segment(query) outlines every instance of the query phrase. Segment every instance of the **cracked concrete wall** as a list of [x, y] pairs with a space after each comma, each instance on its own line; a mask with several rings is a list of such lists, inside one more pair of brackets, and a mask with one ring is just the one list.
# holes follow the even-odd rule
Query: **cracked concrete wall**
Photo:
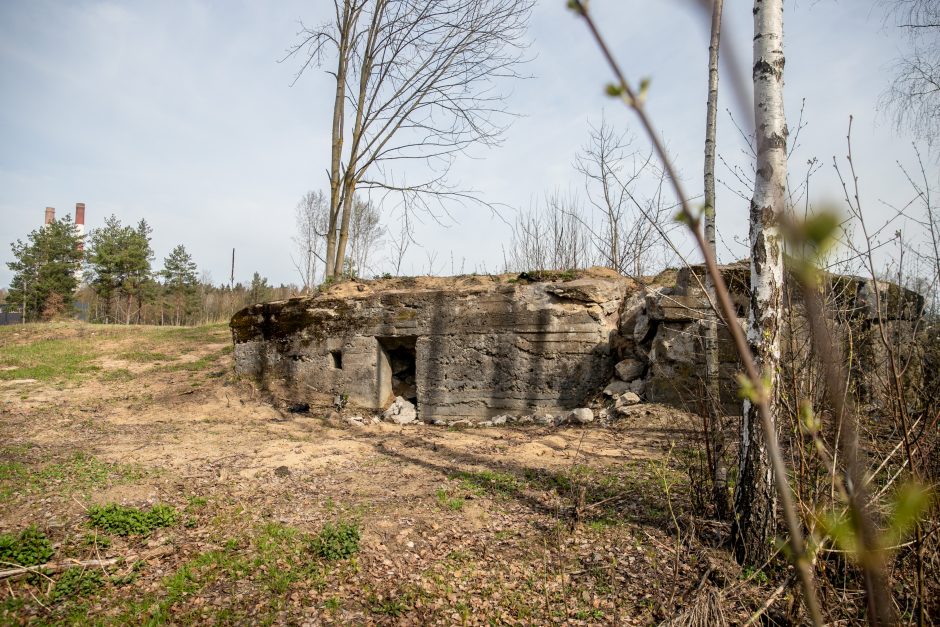
[[[350, 402], [363, 408], [382, 409], [392, 401], [390, 366], [382, 338], [414, 338], [415, 383], [420, 420], [481, 420], [501, 414], [559, 413], [581, 406], [609, 381], [615, 359], [611, 346], [611, 335], [616, 333], [618, 309], [631, 281], [617, 277], [529, 283], [494, 277], [428, 281], [431, 285], [395, 288], [395, 282], [369, 284], [340, 298], [329, 292], [319, 296], [257, 305], [237, 313], [232, 322], [236, 369], [279, 397], [293, 401], [327, 401], [335, 395], [347, 394]], [[341, 353], [341, 367], [336, 367], [335, 352]]]

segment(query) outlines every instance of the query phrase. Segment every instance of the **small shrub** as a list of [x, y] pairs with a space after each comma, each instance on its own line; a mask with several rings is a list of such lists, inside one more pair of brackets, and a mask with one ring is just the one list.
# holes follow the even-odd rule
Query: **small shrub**
[[0, 561], [10, 564], [15, 564], [23, 566], [34, 566], [46, 563], [52, 556], [54, 552], [51, 543], [43, 532], [33, 525], [20, 532], [17, 537], [10, 534], [0, 534]]
[[51, 600], [55, 602], [70, 598], [84, 596], [93, 593], [105, 583], [99, 570], [84, 569], [77, 566], [64, 571], [57, 580], [50, 595]]
[[157, 528], [168, 527], [176, 523], [179, 516], [173, 507], [162, 504], [157, 504], [147, 511], [132, 507], [127, 507], [116, 504], [110, 504], [105, 506], [96, 506], [91, 508], [88, 513], [91, 523], [107, 532], [122, 536], [135, 535], [145, 535]]
[[357, 523], [340, 521], [334, 524], [328, 522], [316, 537], [312, 538], [311, 547], [312, 552], [319, 557], [332, 561], [346, 559], [359, 552], [360, 531]]

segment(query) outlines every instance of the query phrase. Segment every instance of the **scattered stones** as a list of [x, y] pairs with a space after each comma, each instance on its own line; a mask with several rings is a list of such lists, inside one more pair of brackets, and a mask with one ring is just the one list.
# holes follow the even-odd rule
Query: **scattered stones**
[[639, 360], [633, 359], [625, 359], [615, 365], [615, 370], [619, 378], [626, 382], [630, 382], [643, 376], [646, 368], [646, 364]]
[[574, 424], [587, 424], [594, 421], [594, 412], [588, 408], [578, 408], [571, 411], [567, 416], [567, 422]]
[[394, 402], [383, 414], [383, 419], [394, 424], [403, 425], [414, 423], [417, 419], [417, 412], [415, 406], [410, 402], [399, 396], [395, 398]]
[[489, 421], [495, 426], [505, 425], [506, 423], [514, 420], [514, 417], [507, 415], [498, 415], [494, 417]]

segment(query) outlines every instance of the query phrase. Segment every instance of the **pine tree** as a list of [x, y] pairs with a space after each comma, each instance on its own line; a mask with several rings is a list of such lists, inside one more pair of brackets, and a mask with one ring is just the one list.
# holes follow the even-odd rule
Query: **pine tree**
[[98, 296], [105, 301], [105, 321], [115, 321], [117, 314], [117, 306], [122, 297], [126, 301], [125, 322], [130, 323], [133, 312], [133, 305], [136, 297], [140, 309], [149, 291], [148, 286], [152, 278], [151, 262], [153, 254], [150, 244], [150, 227], [143, 219], [136, 228], [123, 225], [114, 215], [106, 219], [104, 227], [93, 231], [90, 237], [87, 255], [91, 279], [89, 284]]
[[191, 312], [193, 298], [195, 294], [198, 280], [196, 274], [197, 267], [183, 245], [177, 245], [164, 261], [164, 267], [160, 274], [164, 279], [164, 289], [166, 294], [172, 296], [174, 304], [174, 324], [179, 325], [183, 316]]
[[26, 242], [18, 240], [11, 245], [15, 260], [6, 264], [14, 272], [6, 302], [23, 312], [25, 321], [38, 319], [45, 310], [51, 315], [70, 311], [73, 303], [74, 294], [79, 282], [78, 275], [82, 262], [81, 238], [70, 217], [66, 216], [29, 233]]
[[254, 272], [248, 295], [248, 303], [256, 303], [266, 301], [270, 293], [270, 286], [268, 285], [267, 278], [261, 276], [258, 272]]
[[154, 296], [153, 281], [153, 271], [151, 265], [154, 255], [150, 244], [152, 229], [143, 218], [128, 239], [128, 244], [130, 248], [128, 256], [129, 263], [127, 276], [122, 287], [127, 299], [126, 323], [130, 323], [132, 312], [132, 302], [136, 301], [137, 320], [139, 324], [144, 303]]

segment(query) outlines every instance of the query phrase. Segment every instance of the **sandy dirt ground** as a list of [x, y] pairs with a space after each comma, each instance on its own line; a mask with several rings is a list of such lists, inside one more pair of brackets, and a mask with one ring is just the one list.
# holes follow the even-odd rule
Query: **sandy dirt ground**
[[[652, 624], [676, 612], [708, 582], [739, 577], [724, 551], [708, 541], [708, 529], [690, 530], [687, 446], [697, 427], [696, 418], [668, 408], [641, 404], [628, 419], [607, 427], [449, 429], [430, 426], [352, 425], [327, 407], [296, 415], [280, 410], [232, 375], [230, 338], [224, 325], [177, 331], [152, 328], [110, 328], [67, 324], [0, 331], [0, 532], [14, 533], [34, 523], [47, 532], [61, 561], [135, 557], [131, 582], [116, 582], [132, 565], [121, 561], [95, 591], [51, 602], [52, 581], [5, 580], [2, 622], [306, 624]], [[101, 543], [86, 517], [90, 507], [111, 503], [145, 508], [164, 502], [183, 514], [180, 523], [141, 537], [110, 537]], [[361, 532], [359, 551], [349, 559], [328, 562], [307, 551], [310, 539], [336, 521], [352, 521]], [[82, 354], [81, 363], [50, 375], [23, 365], [55, 351]], [[269, 551], [266, 542], [276, 536], [280, 545]]]

